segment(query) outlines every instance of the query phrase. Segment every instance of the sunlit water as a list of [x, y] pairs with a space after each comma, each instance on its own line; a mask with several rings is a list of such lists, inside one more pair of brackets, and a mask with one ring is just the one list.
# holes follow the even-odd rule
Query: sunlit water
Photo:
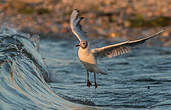
[[49, 72], [48, 72], [43, 60], [40, 55], [35, 48], [34, 42], [32, 41], [31, 40], [33, 36], [32, 37], [28, 35], [19, 33], [17, 32], [13, 29], [9, 29], [1, 28], [0, 26], [0, 110], [67, 110], [74, 109], [79, 110], [85, 108], [83, 109], [88, 109], [88, 108], [92, 109], [92, 107], [88, 107], [84, 105], [76, 104], [75, 104], [60, 97], [56, 94], [53, 91], [46, 82], [47, 81], [49, 80]]
[[[90, 88], [86, 86], [86, 71], [83, 66], [78, 59], [77, 54], [77, 49], [74, 45], [80, 42], [70, 39], [61, 40], [57, 39], [43, 39], [40, 43], [40, 50], [41, 54], [45, 59], [52, 82], [48, 83], [55, 93], [70, 101], [94, 106], [106, 107], [115, 108], [146, 109], [167, 108], [171, 107], [171, 48], [169, 47], [152, 46], [148, 47], [144, 45], [141, 45], [136, 48], [132, 49], [128, 54], [116, 57], [110, 59], [106, 58], [98, 60], [99, 66], [109, 73], [106, 75], [97, 74], [97, 78], [98, 87], [96, 90], [94, 86], [90, 87]], [[102, 39], [91, 40], [91, 44], [97, 47], [107, 45], [113, 43], [110, 41]], [[91, 74], [91, 80], [93, 85], [93, 74]]]
[[[0, 101], [0, 110], [65, 110], [76, 109], [93, 110], [98, 107], [105, 110], [112, 109], [138, 109], [158, 109], [165, 110], [171, 108], [171, 56], [171, 48], [167, 47], [153, 46], [149, 47], [142, 45], [133, 49], [130, 53], [110, 59], [106, 58], [98, 61], [101, 68], [108, 72], [108, 75], [104, 75], [98, 74], [97, 77], [98, 88], [96, 90], [93, 86], [89, 88], [86, 85], [86, 72], [83, 66], [77, 58], [77, 48], [74, 46], [79, 42], [73, 38], [42, 39], [40, 43], [40, 55], [35, 48], [34, 42], [30, 40], [30, 35], [19, 33], [13, 29], [8, 29], [0, 28]], [[99, 47], [110, 44], [112, 44], [116, 41], [109, 39], [94, 39], [96, 38], [90, 40], [94, 47]], [[91, 83], [93, 84], [93, 74], [91, 74]], [[42, 57], [46, 58], [43, 61]], [[49, 82], [49, 77], [51, 81]]]

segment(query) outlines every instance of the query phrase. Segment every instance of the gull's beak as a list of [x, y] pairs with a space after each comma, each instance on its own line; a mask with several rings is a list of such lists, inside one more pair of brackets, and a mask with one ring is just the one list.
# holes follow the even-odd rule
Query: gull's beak
[[77, 44], [76, 47], [79, 47], [80, 45], [81, 44]]

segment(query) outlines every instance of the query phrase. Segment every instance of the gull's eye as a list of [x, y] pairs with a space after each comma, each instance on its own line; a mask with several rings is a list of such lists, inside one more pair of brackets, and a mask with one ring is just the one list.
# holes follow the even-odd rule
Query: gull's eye
[[87, 42], [81, 42], [81, 46], [82, 48], [86, 48], [87, 46]]

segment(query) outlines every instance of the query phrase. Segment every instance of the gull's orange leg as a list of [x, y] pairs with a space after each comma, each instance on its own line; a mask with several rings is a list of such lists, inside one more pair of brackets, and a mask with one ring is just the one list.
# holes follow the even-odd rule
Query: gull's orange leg
[[94, 71], [94, 78], [95, 88], [97, 88], [98, 87], [96, 81], [96, 73]]

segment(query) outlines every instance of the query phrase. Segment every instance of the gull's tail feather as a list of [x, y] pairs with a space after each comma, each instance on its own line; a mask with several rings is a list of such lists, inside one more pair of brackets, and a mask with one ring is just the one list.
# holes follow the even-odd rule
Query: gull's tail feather
[[98, 73], [100, 73], [104, 75], [107, 75], [108, 73], [99, 69]]

